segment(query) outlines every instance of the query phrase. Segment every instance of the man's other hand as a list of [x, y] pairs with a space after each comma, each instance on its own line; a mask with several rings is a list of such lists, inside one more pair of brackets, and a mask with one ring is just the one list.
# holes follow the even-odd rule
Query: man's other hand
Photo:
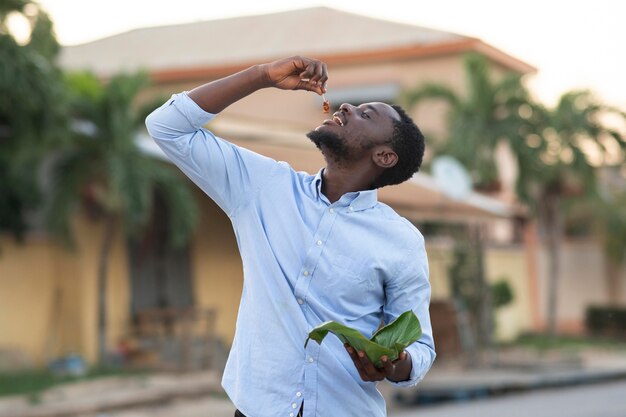
[[399, 356], [395, 361], [390, 361], [385, 355], [381, 359], [383, 368], [377, 368], [362, 350], [358, 352], [346, 342], [344, 346], [354, 363], [360, 376], [363, 381], [380, 381], [387, 378], [393, 381], [403, 381], [408, 379], [412, 366], [410, 358], [406, 350], [402, 351]]

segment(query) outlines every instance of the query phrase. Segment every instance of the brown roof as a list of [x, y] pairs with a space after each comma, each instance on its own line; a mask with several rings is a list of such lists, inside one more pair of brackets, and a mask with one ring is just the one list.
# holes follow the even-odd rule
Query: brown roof
[[257, 62], [298, 54], [316, 57], [334, 63], [428, 56], [472, 50], [478, 51], [520, 73], [533, 72], [534, 68], [476, 39], [438, 30], [372, 18], [324, 7], [317, 7], [277, 13], [138, 29], [80, 45], [63, 47], [60, 64], [69, 69], [90, 69], [103, 76], [124, 70], [146, 69], [163, 80], [178, 78], [188, 72], [204, 76], [210, 73], [227, 73]]

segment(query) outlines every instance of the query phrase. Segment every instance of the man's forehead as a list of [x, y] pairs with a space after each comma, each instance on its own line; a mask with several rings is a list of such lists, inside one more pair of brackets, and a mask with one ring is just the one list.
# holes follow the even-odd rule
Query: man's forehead
[[365, 107], [368, 106], [374, 109], [381, 115], [388, 116], [397, 121], [401, 121], [400, 116], [396, 110], [390, 105], [386, 103], [380, 102], [370, 102], [361, 105]]

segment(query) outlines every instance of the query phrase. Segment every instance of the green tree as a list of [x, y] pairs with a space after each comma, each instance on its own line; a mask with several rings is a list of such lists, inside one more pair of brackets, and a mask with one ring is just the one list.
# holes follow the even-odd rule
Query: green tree
[[68, 76], [67, 81], [70, 92], [70, 108], [73, 119], [73, 129], [72, 141], [64, 146], [55, 156], [51, 171], [52, 182], [49, 208], [47, 218], [50, 230], [72, 241], [72, 220], [80, 209], [91, 217], [102, 222], [104, 229], [97, 268], [98, 284], [98, 317], [99, 355], [101, 362], [106, 358], [107, 315], [106, 304], [108, 265], [109, 256], [118, 226], [130, 237], [138, 237], [146, 228], [151, 216], [154, 200], [157, 196], [164, 203], [168, 218], [161, 221], [167, 222], [168, 238], [172, 245], [182, 245], [188, 240], [197, 221], [198, 212], [191, 187], [173, 168], [144, 154], [136, 144], [136, 137], [143, 124], [147, 112], [134, 105], [138, 93], [146, 86], [147, 77], [143, 75], [116, 75], [105, 84], [92, 74], [81, 73]]
[[449, 269], [451, 292], [460, 311], [460, 315], [467, 318], [467, 320], [461, 320], [466, 326], [462, 342], [463, 347], [469, 355], [470, 363], [478, 364], [479, 360], [477, 348], [483, 349], [492, 348], [493, 317], [492, 312], [492, 299], [485, 274], [483, 245], [481, 244], [480, 227], [476, 225], [471, 225], [466, 227], [442, 227], [440, 233], [449, 235], [454, 241], [453, 261]]
[[521, 75], [513, 73], [506, 74], [497, 81], [490, 74], [488, 61], [478, 54], [468, 54], [465, 59], [466, 88], [464, 94], [459, 94], [448, 86], [436, 83], [427, 83], [404, 93], [402, 99], [408, 107], [412, 107], [425, 101], [442, 100], [448, 105], [447, 130], [446, 137], [428, 143], [435, 153], [451, 155], [460, 161], [470, 172], [475, 187], [481, 189], [491, 189], [498, 186], [499, 179], [494, 154], [497, 144], [501, 141], [511, 141], [515, 139], [515, 132], [527, 123], [527, 118], [531, 110], [529, 93], [523, 84]]
[[[436, 152], [450, 154], [458, 158], [472, 173], [476, 186], [487, 188], [497, 180], [494, 150], [499, 143], [506, 142], [515, 156], [518, 166], [516, 185], [517, 195], [531, 209], [531, 213], [536, 216], [547, 246], [549, 257], [548, 316], [548, 331], [553, 336], [556, 332], [556, 320], [560, 246], [563, 236], [564, 203], [596, 193], [596, 166], [611, 154], [617, 145], [622, 162], [626, 145], [624, 136], [602, 123], [602, 117], [612, 112], [622, 118], [625, 114], [601, 103], [588, 91], [575, 91], [564, 94], [555, 108], [551, 109], [534, 102], [518, 75], [505, 76], [499, 81], [493, 81], [489, 75], [486, 59], [471, 54], [466, 61], [467, 92], [463, 97], [444, 85], [428, 84], [407, 93], [405, 98], [410, 106], [427, 99], [444, 99], [449, 105], [447, 138], [437, 147]], [[598, 162], [591, 159], [594, 153]]]
[[571, 91], [562, 95], [557, 105], [551, 109], [537, 104], [533, 105], [533, 118], [519, 130], [520, 135], [511, 143], [520, 169], [516, 185], [518, 195], [535, 213], [548, 250], [548, 296], [547, 307], [548, 333], [553, 336], [557, 333], [557, 315], [561, 244], [564, 234], [564, 219], [567, 214], [567, 207], [579, 204], [586, 199], [598, 200], [597, 167], [603, 164], [609, 156], [624, 161], [624, 150], [626, 146], [626, 138], [617, 131], [607, 126], [602, 120], [609, 114], [625, 117], [622, 112], [603, 104], [588, 91]]
[[[453, 156], [467, 168], [473, 180], [475, 189], [491, 190], [500, 186], [494, 151], [500, 141], [513, 141], [519, 129], [527, 124], [531, 111], [530, 96], [519, 74], [506, 74], [496, 81], [491, 75], [488, 62], [480, 55], [468, 54], [465, 59], [465, 94], [460, 94], [444, 84], [427, 83], [404, 93], [401, 99], [409, 107], [435, 100], [444, 101], [448, 107], [446, 136], [430, 142], [429, 145], [436, 155], [444, 154]], [[479, 231], [469, 229], [466, 243], [461, 239], [456, 239], [455, 257], [456, 261], [450, 272], [454, 295], [468, 311], [473, 320], [472, 332], [477, 343], [483, 348], [490, 346], [493, 329], [491, 293], [484, 274], [483, 255]]]
[[[47, 14], [33, 2], [22, 0], [0, 1], [0, 232], [9, 232], [18, 238], [22, 237], [29, 224], [29, 216], [41, 203], [41, 194], [37, 180], [38, 166], [44, 156], [54, 144], [62, 140], [67, 134], [67, 121], [64, 103], [64, 92], [61, 73], [55, 63], [55, 58], [59, 49], [54, 33], [52, 23]], [[8, 25], [8, 17], [12, 14], [22, 14], [30, 24], [30, 38], [23, 46], [17, 42]]]

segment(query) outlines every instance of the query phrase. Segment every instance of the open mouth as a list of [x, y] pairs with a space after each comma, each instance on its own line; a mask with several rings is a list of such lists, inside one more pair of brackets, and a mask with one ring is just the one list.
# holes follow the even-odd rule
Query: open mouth
[[342, 126], [344, 125], [344, 123], [339, 117], [335, 115], [336, 116], [333, 116], [332, 120], [339, 125]]
[[322, 124], [325, 125], [333, 125], [344, 126], [344, 124], [342, 120], [339, 117], [335, 116], [331, 119], [328, 119], [324, 120]]
[[324, 120], [322, 124], [327, 125], [332, 124], [340, 126], [344, 126], [344, 121], [336, 114], [334, 115], [333, 115], [332, 119], [328, 119]]
[[345, 122], [342, 118], [341, 116], [343, 116], [338, 112], [336, 112], [331, 119], [327, 119], [322, 122], [322, 125], [334, 125], [342, 127], [345, 126]]

